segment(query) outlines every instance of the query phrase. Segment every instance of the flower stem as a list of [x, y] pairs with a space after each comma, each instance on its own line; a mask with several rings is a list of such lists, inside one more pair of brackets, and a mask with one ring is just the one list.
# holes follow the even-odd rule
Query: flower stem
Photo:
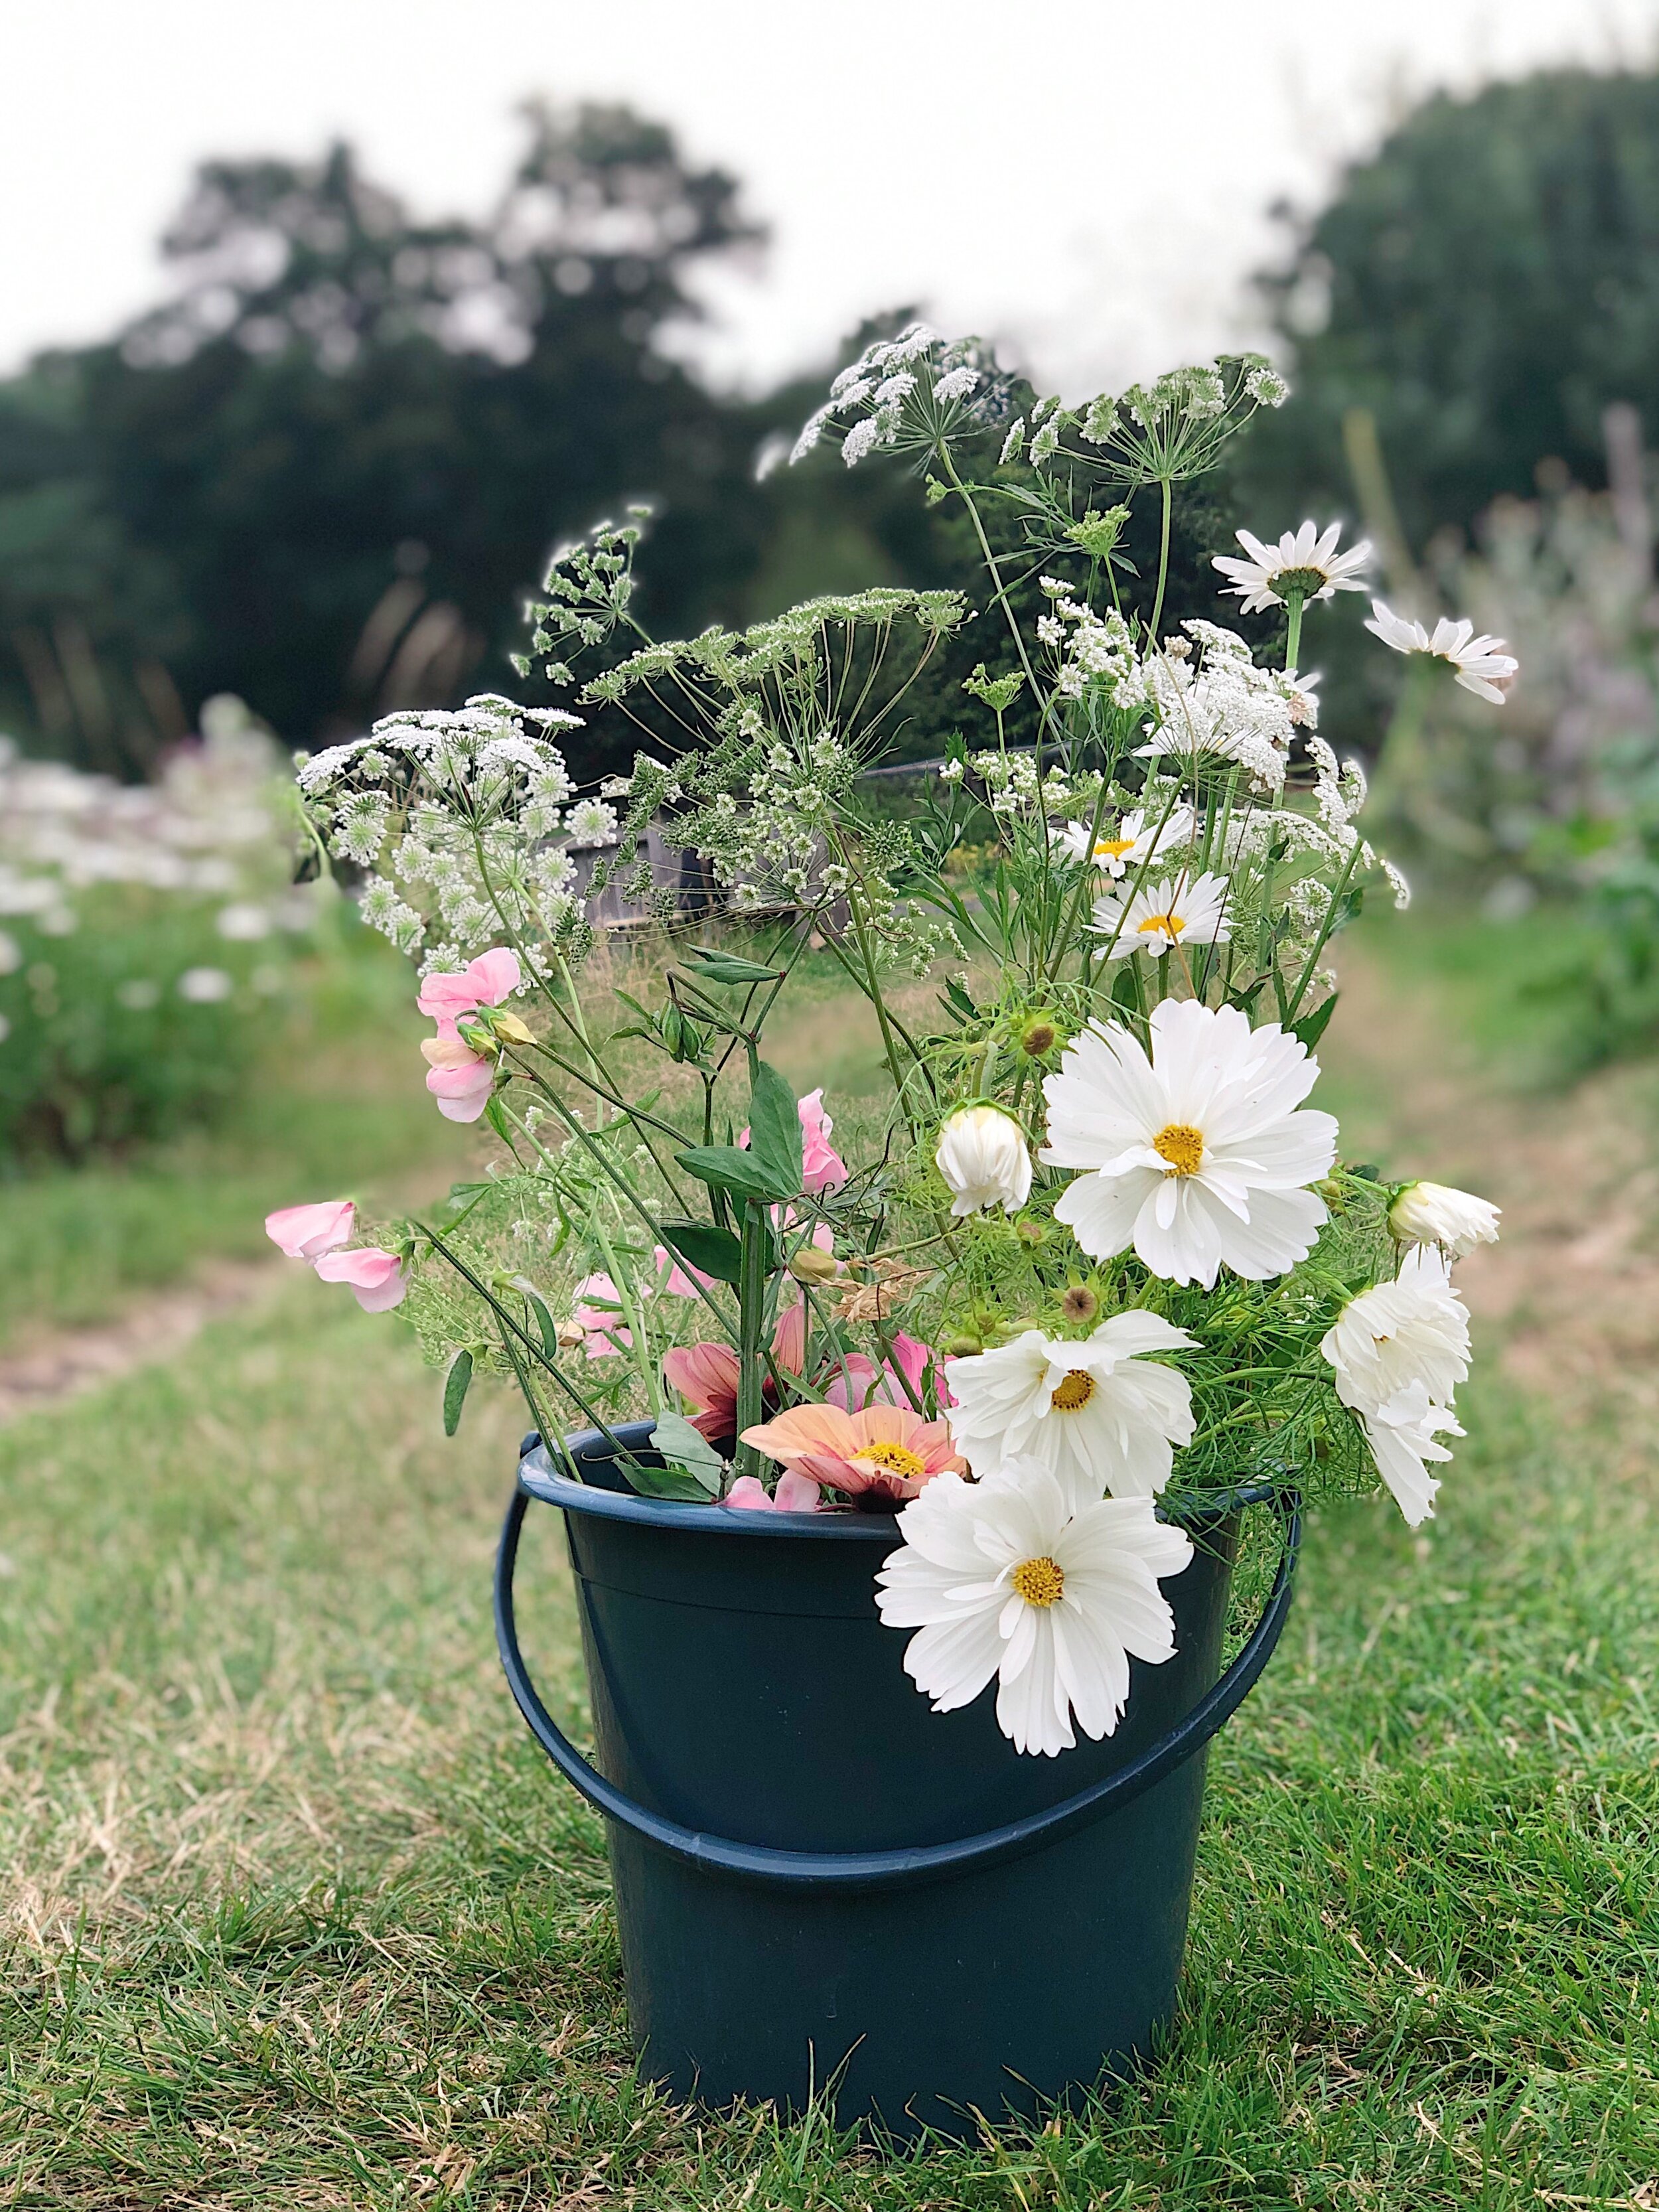
[[1170, 480], [1166, 477], [1161, 479], [1161, 511], [1159, 568], [1154, 603], [1148, 625], [1148, 640], [1155, 645], [1163, 607], [1168, 575], [1171, 520], [1172, 495]]
[[1296, 671], [1298, 665], [1299, 646], [1304, 605], [1304, 594], [1293, 590], [1288, 592], [1285, 602], [1287, 610], [1287, 633], [1285, 665], [1287, 673]]
[[[744, 1200], [740, 1224], [738, 1369], [737, 1422], [738, 1436], [763, 1420], [764, 1370], [762, 1353], [765, 1308], [770, 1227], [765, 1206], [759, 1200]], [[764, 1457], [756, 1447], [738, 1442], [736, 1455], [737, 1474], [760, 1476]]]

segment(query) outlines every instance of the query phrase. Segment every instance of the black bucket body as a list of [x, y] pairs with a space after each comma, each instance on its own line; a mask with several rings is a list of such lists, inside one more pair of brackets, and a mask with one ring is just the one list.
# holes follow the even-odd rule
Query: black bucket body
[[[1240, 1517], [1235, 1510], [1194, 1526], [1192, 1564], [1162, 1586], [1175, 1612], [1176, 1655], [1163, 1666], [1132, 1662], [1130, 1700], [1115, 1734], [1050, 1759], [1018, 1754], [996, 1727], [994, 1686], [969, 1708], [939, 1716], [902, 1671], [908, 1635], [879, 1621], [873, 1577], [900, 1536], [890, 1515], [770, 1515], [649, 1501], [620, 1491], [602, 1438], [570, 1439], [584, 1483], [556, 1473], [539, 1446], [527, 1454], [520, 1490], [564, 1508], [604, 1790], [587, 1787], [607, 1818], [630, 2022], [646, 2075], [711, 2106], [766, 2099], [791, 2112], [829, 2094], [840, 2122], [871, 2118], [902, 2136], [925, 2125], [962, 2135], [1126, 2070], [1152, 2051], [1176, 2005], [1212, 1717], [1226, 1611]], [[516, 1674], [507, 1543], [503, 1653], [521, 1705], [550, 1751]], [[629, 1426], [623, 1440], [644, 1450], [647, 1427]]]

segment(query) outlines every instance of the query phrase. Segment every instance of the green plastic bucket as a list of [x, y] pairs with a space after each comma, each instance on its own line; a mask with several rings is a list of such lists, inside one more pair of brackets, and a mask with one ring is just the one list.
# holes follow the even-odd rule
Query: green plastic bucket
[[[871, 2118], [902, 2138], [927, 2127], [960, 2136], [1124, 2072], [1153, 2051], [1172, 2014], [1186, 1931], [1208, 1742], [1260, 1676], [1288, 1614], [1298, 1532], [1294, 1501], [1279, 1499], [1285, 1540], [1276, 1583], [1259, 1624], [1224, 1676], [1218, 1662], [1242, 1509], [1261, 1492], [1188, 1525], [1196, 1548], [1189, 1567], [1163, 1584], [1176, 1619], [1176, 1656], [1158, 1667], [1132, 1662], [1131, 1699], [1116, 1734], [1049, 1759], [1017, 1754], [996, 1727], [990, 1692], [966, 1710], [936, 1716], [902, 1669], [907, 1636], [880, 1624], [873, 1577], [899, 1537], [891, 1515], [763, 1513], [653, 1501], [623, 1488], [603, 1437], [591, 1431], [566, 1441], [583, 1480], [557, 1470], [538, 1437], [527, 1438], [496, 1564], [497, 1637], [512, 1692], [541, 1747], [606, 1820], [630, 2022], [644, 2075], [711, 2107], [766, 2099], [791, 2112], [828, 2095], [842, 2124]], [[525, 1513], [536, 1499], [562, 1509], [575, 1581], [599, 1759], [589, 1765], [556, 1728], [531, 1680], [516, 1637], [513, 1585]], [[628, 1449], [648, 1459], [648, 1423], [617, 1431]]]

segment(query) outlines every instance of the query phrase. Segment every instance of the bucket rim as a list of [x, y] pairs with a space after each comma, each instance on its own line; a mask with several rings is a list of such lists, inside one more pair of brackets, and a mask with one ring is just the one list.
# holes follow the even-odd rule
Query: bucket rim
[[[669, 1499], [658, 1499], [574, 1480], [556, 1468], [540, 1432], [532, 1431], [520, 1445], [518, 1486], [526, 1495], [568, 1511], [664, 1530], [740, 1537], [860, 1542], [892, 1547], [902, 1541], [897, 1513], [872, 1511], [827, 1512], [755, 1511]], [[1249, 1505], [1275, 1503], [1280, 1492], [1271, 1484], [1245, 1482], [1180, 1516], [1174, 1524], [1188, 1530], [1213, 1527]], [[562, 1439], [566, 1453], [577, 1462], [610, 1459], [609, 1439], [598, 1429], [571, 1432]], [[631, 1450], [647, 1449], [652, 1421], [618, 1423], [611, 1433]]]

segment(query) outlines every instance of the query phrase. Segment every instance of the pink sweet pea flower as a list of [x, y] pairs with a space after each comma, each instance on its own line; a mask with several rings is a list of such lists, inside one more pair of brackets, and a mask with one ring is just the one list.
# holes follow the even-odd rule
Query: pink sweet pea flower
[[494, 1087], [495, 1064], [490, 1057], [474, 1053], [459, 1037], [452, 1022], [443, 1021], [436, 1038], [423, 1041], [421, 1048], [430, 1069], [425, 1083], [445, 1118], [465, 1123], [475, 1121], [483, 1115]]
[[417, 1000], [419, 1012], [450, 1025], [483, 1006], [499, 1006], [520, 987], [521, 971], [516, 957], [510, 950], [497, 947], [476, 958], [460, 973], [434, 973], [424, 978]]
[[316, 1263], [316, 1273], [324, 1281], [345, 1283], [351, 1287], [362, 1310], [375, 1313], [392, 1310], [403, 1301], [409, 1285], [408, 1263], [380, 1248], [365, 1247], [325, 1254]]
[[653, 1249], [653, 1261], [659, 1279], [658, 1287], [666, 1294], [682, 1297], [699, 1297], [698, 1285], [705, 1291], [713, 1290], [717, 1279], [686, 1264], [664, 1245], [657, 1245]]
[[787, 1470], [778, 1481], [775, 1495], [769, 1495], [757, 1477], [744, 1476], [736, 1479], [723, 1503], [738, 1510], [813, 1512], [822, 1510], [819, 1486], [804, 1476]]
[[908, 1407], [924, 1401], [924, 1383], [931, 1364], [941, 1407], [955, 1402], [945, 1381], [944, 1364], [934, 1348], [901, 1332], [893, 1340], [891, 1358], [879, 1368], [863, 1352], [850, 1352], [830, 1370], [823, 1385], [826, 1400], [851, 1414], [875, 1402]]
[[[803, 1191], [810, 1195], [842, 1186], [848, 1181], [848, 1170], [830, 1141], [834, 1122], [823, 1106], [822, 1086], [797, 1101], [803, 1138]], [[739, 1147], [749, 1148], [751, 1131], [745, 1127], [737, 1138]], [[773, 1208], [773, 1219], [777, 1224], [779, 1209]]]
[[822, 1086], [799, 1100], [799, 1111], [803, 1133], [804, 1191], [809, 1194], [839, 1187], [848, 1182], [848, 1170], [830, 1141], [834, 1124], [823, 1105], [823, 1091]]
[[610, 1274], [601, 1270], [586, 1277], [576, 1285], [573, 1322], [583, 1331], [585, 1354], [589, 1360], [616, 1356], [632, 1346], [631, 1332], [622, 1324], [620, 1294]]
[[355, 1219], [355, 1206], [349, 1200], [303, 1204], [274, 1211], [264, 1218], [265, 1232], [287, 1257], [312, 1262], [349, 1239]]

